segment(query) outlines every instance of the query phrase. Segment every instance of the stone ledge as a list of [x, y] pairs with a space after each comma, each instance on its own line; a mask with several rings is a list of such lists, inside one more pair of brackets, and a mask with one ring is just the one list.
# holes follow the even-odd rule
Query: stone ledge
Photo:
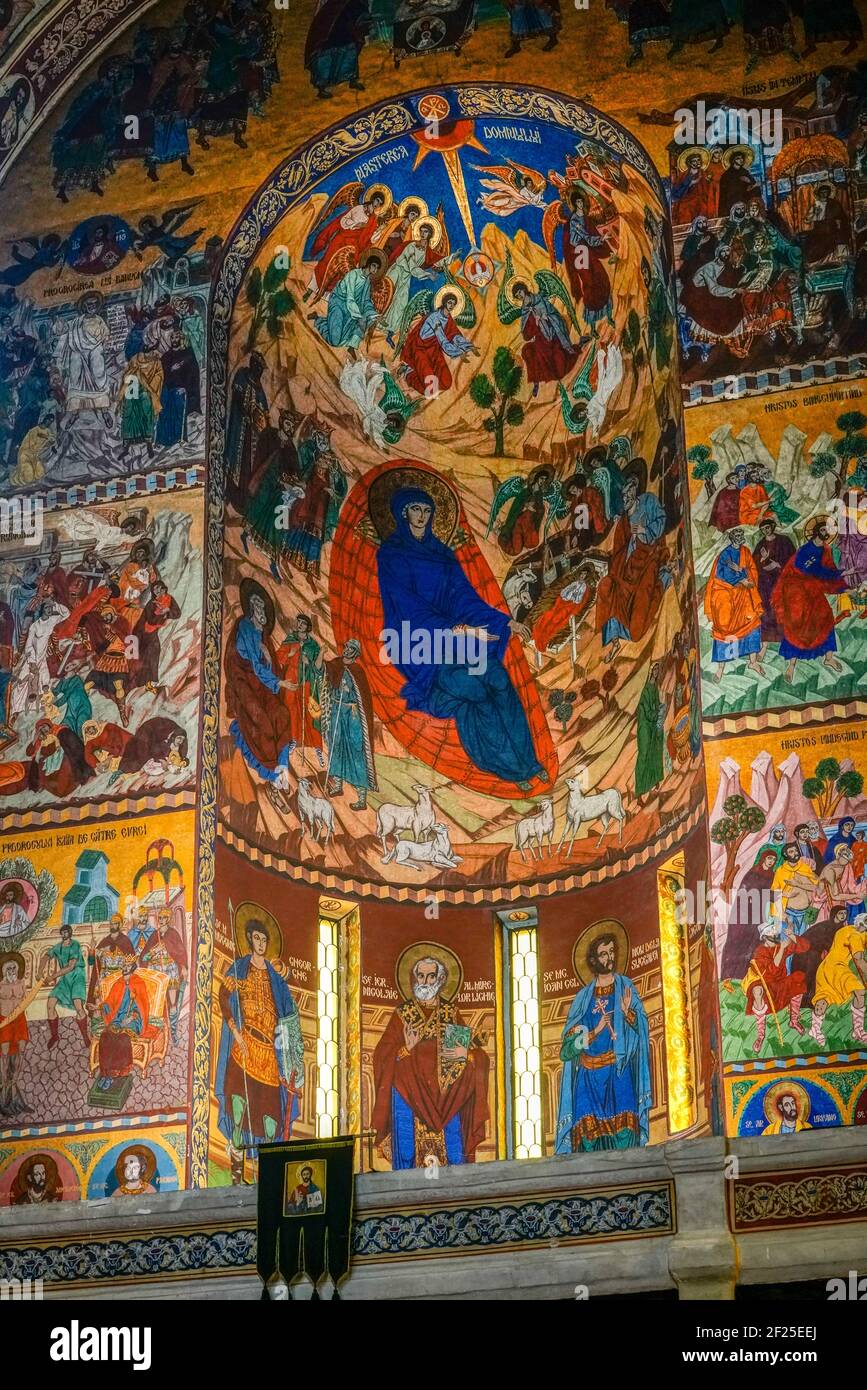
[[[681, 1298], [732, 1298], [736, 1271], [743, 1284], [829, 1277], [857, 1267], [867, 1245], [867, 1205], [863, 1213], [844, 1183], [815, 1183], [816, 1178], [867, 1170], [867, 1135], [848, 1130], [730, 1141], [717, 1138], [679, 1139], [651, 1148], [442, 1169], [434, 1182], [421, 1170], [360, 1175], [357, 1180], [355, 1240], [363, 1247], [341, 1292], [350, 1299], [419, 1298], [574, 1298], [576, 1285], [586, 1285], [591, 1296], [678, 1288]], [[0, 1226], [0, 1272], [8, 1277], [44, 1276], [47, 1297], [138, 1298], [254, 1299], [261, 1291], [254, 1269], [256, 1189], [222, 1188], [65, 1204], [37, 1212], [32, 1208], [6, 1208]], [[767, 1230], [731, 1232], [728, 1207], [736, 1190], [761, 1192], [775, 1183], [798, 1192], [798, 1206]], [[853, 1210], [834, 1212], [834, 1194], [839, 1188]], [[733, 1154], [738, 1159], [738, 1175], [727, 1183], [724, 1171]], [[823, 1209], [810, 1212], [811, 1193], [822, 1191]]]

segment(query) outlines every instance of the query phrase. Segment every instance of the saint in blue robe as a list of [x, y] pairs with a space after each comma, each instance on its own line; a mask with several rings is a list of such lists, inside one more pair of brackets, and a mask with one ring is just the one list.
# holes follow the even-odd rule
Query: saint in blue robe
[[[575, 995], [565, 1024], [561, 1054], [563, 1061], [555, 1145], [555, 1153], [615, 1149], [644, 1145], [648, 1142], [651, 1089], [649, 1031], [646, 1013], [634, 983], [625, 975], [615, 974], [612, 986], [604, 987], [595, 978]], [[605, 1015], [610, 1021], [594, 1039], [590, 1037]], [[623, 995], [627, 987], [633, 992], [628, 1008], [624, 1010]]]

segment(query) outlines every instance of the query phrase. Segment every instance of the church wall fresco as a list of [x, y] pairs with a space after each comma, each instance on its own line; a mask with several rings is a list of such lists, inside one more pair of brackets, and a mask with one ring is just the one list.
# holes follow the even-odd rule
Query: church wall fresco
[[[192, 811], [122, 821], [89, 823], [25, 836], [5, 836], [0, 844], [0, 907], [3, 1050], [2, 1105], [4, 1140], [30, 1142], [44, 1135], [52, 1152], [69, 1148], [63, 1136], [91, 1134], [90, 1153], [102, 1128], [126, 1132], [151, 1123], [183, 1133], [188, 1116], [191, 998], [189, 982], [194, 935], [194, 817]], [[181, 1171], [186, 1148], [175, 1149]], [[21, 1152], [15, 1142], [8, 1154]]]
[[0, 673], [3, 713], [0, 794], [5, 829], [32, 824], [66, 824], [96, 814], [127, 815], [134, 811], [194, 804], [197, 765], [202, 576], [202, 512], [200, 495], [188, 492], [46, 512], [40, 515], [42, 533], [4, 544], [2, 562]]
[[[853, 382], [822, 390], [719, 403], [687, 414], [693, 548], [700, 617], [704, 732], [732, 733], [753, 728], [781, 729], [791, 722], [806, 723], [823, 718], [830, 708], [838, 716], [863, 714], [867, 652], [864, 621], [865, 565], [864, 471], [860, 464], [864, 387]], [[735, 569], [744, 569], [747, 580], [730, 606]], [[815, 630], [805, 629], [807, 609]], [[809, 569], [819, 563], [815, 579]]]
[[[282, 878], [259, 868], [221, 844], [216, 852], [219, 868], [212, 930], [199, 939], [199, 968], [211, 985], [209, 1046], [196, 1051], [194, 1083], [197, 1106], [204, 1106], [209, 1120], [207, 1149], [193, 1153], [193, 1164], [207, 1161], [209, 1185], [222, 1185], [238, 1177], [245, 1134], [255, 1133], [259, 1138], [308, 1137], [316, 1134], [318, 895], [303, 888], [288, 887]], [[239, 1091], [246, 1099], [239, 1043], [233, 1028], [244, 1038], [251, 1031], [248, 1073], [270, 1089], [257, 1113], [261, 1126], [237, 1117]], [[261, 974], [269, 979], [281, 1017], [286, 1018], [286, 1047], [267, 1054], [256, 1042], [262, 1035], [273, 1036], [273, 1025], [264, 1028], [256, 1013], [271, 1012], [265, 988], [254, 998], [251, 990]], [[281, 1097], [279, 1077], [287, 1083]]]
[[[576, 839], [578, 867], [643, 862], [648, 843], [689, 824], [700, 795], [697, 692], [682, 509], [682, 467], [671, 364], [673, 325], [661, 269], [665, 234], [643, 156], [596, 115], [532, 89], [481, 87], [419, 94], [371, 112], [362, 123], [378, 138], [366, 165], [359, 148], [320, 187], [299, 181], [350, 139], [341, 128], [293, 158], [274, 186], [295, 186], [297, 196], [272, 231], [274, 199], [258, 197], [237, 235], [241, 247], [265, 214], [268, 234], [236, 301], [225, 395], [217, 371], [212, 396], [212, 501], [224, 500], [222, 680], [217, 810], [251, 849], [304, 860], [299, 873], [398, 883], [447, 878], [448, 888], [526, 879], [564, 880]], [[456, 604], [460, 630], [491, 629], [475, 687], [432, 686], [437, 657], [387, 656], [380, 634], [387, 628], [401, 642], [438, 641]], [[415, 858], [392, 842], [414, 799], [419, 823], [433, 819], [441, 847]], [[652, 309], [645, 356], [627, 363], [619, 346], [634, 297]], [[509, 191], [510, 151], [537, 143], [563, 172], [520, 166], [521, 192]], [[551, 863], [541, 868], [524, 840], [536, 815], [550, 821]], [[402, 508], [419, 501], [434, 512], [417, 553]], [[592, 842], [578, 804], [601, 794], [602, 837]], [[444, 576], [442, 619], [418, 599], [439, 566]], [[323, 800], [306, 824], [318, 836], [311, 855], [293, 796]], [[256, 666], [260, 654], [300, 694], [276, 694]], [[344, 698], [358, 729], [330, 738]], [[601, 234], [602, 222], [619, 251], [609, 277]], [[630, 734], [640, 705], [642, 718], [637, 768]], [[585, 221], [584, 186], [592, 190], [596, 222]], [[478, 718], [470, 708], [483, 686], [488, 714]], [[229, 287], [225, 274], [216, 290], [220, 320]], [[427, 120], [442, 121], [444, 134], [429, 142]], [[368, 166], [384, 173], [378, 182], [354, 178]], [[549, 325], [551, 338], [533, 338], [537, 318]], [[627, 816], [620, 789], [628, 786], [635, 809]], [[584, 246], [587, 280], [572, 264]], [[264, 606], [264, 628], [250, 613]]]
[[207, 359], [207, 321], [211, 276], [219, 254], [227, 215], [215, 201], [195, 198], [154, 211], [146, 205], [131, 209], [118, 203], [80, 220], [67, 219], [34, 233], [11, 228], [0, 269], [0, 303], [4, 325], [3, 357], [4, 377], [0, 456], [4, 485], [14, 497], [41, 495], [47, 506], [136, 495], [149, 488], [164, 489], [203, 483]]
[[[867, 973], [863, 963], [865, 843], [866, 826], [864, 724], [831, 721], [819, 727], [725, 739], [715, 744], [709, 769], [711, 857], [710, 882], [721, 890], [706, 908], [717, 954], [723, 1036], [723, 1065], [729, 1122], [735, 1133], [762, 1133], [758, 1082], [769, 1070], [784, 1073], [786, 1083], [797, 1081], [798, 1121], [816, 1124], [859, 1123], [850, 1103], [864, 1079], [864, 1007]], [[830, 1108], [818, 1104], [816, 1086], [834, 1099]], [[764, 1123], [780, 1121], [776, 1111]], [[784, 1092], [774, 1091], [774, 1105]]]
[[[613, 969], [647, 1016], [647, 1047], [635, 1051], [635, 1133], [647, 1055], [647, 1140], [725, 1126], [740, 1134], [857, 1123], [867, 1114], [853, 991], [824, 1010], [824, 1045], [791, 1027], [790, 1002], [768, 1015], [759, 1055], [745, 989], [764, 923], [749, 923], [744, 973], [720, 977], [729, 923], [695, 913], [677, 927], [679, 892], [727, 878], [726, 844], [706, 841], [703, 741], [714, 824], [738, 780], [752, 806], [759, 757], [781, 787], [794, 753], [808, 782], [822, 756], [858, 773], [865, 666], [861, 538], [818, 534], [817, 519], [863, 497], [863, 7], [745, 3], [501, 6], [468, 0], [417, 7], [339, 0], [282, 11], [248, 0], [225, 7], [158, 3], [124, 29], [134, 6], [66, 8], [66, 39], [56, 46], [58, 13], [0, 16], [0, 44], [16, 29], [14, 70], [1, 67], [0, 488], [4, 497], [45, 502], [40, 544], [0, 543], [1, 854], [51, 878], [58, 894], [39, 931], [56, 941], [74, 865], [56, 836], [114, 829], [106, 880], [128, 897], [136, 850], [172, 838], [184, 873], [186, 983], [166, 1075], [152, 1063], [117, 1112], [86, 1107], [87, 1050], [64, 1082], [54, 1061], [78, 1038], [77, 1010], [59, 1008], [60, 1044], [49, 1051], [48, 980], [7, 1027], [31, 1030], [20, 1066], [38, 1116], [0, 1114], [0, 1201], [250, 1180], [253, 1156], [238, 1160], [251, 1098], [235, 1113], [219, 1054], [232, 1052], [230, 972], [249, 954], [251, 912], [263, 923], [271, 1005], [288, 1022], [262, 1066], [290, 1083], [275, 1123], [312, 1136], [330, 1104], [319, 1067], [321, 951], [338, 951], [341, 1102], [365, 1167], [503, 1157], [510, 1147], [509, 913], [528, 913], [538, 965], [541, 1148], [556, 1151], [565, 1028], [589, 966], [574, 944], [600, 921], [614, 919]], [[399, 486], [435, 504], [425, 544], [480, 620], [499, 624], [490, 664], [524, 759], [456, 699], [411, 710], [377, 640], [387, 616], [416, 619]], [[400, 954], [427, 941], [423, 969], [451, 977], [420, 1046], [455, 1068], [468, 1096], [439, 1129], [376, 1096], [391, 1063], [382, 1039], [412, 1026], [414, 975]], [[698, 103], [781, 115], [781, 149], [672, 143], [676, 114]], [[750, 609], [763, 651], [733, 629], [718, 558], [741, 523], [750, 557], [764, 545]], [[623, 577], [632, 537], [616, 498], [630, 471], [638, 482], [641, 579]], [[790, 551], [844, 577], [789, 578], [776, 605], [769, 562]], [[813, 807], [829, 841], [838, 830], [823, 787], [778, 815], [789, 835]], [[830, 649], [790, 660], [802, 630], [807, 587]], [[265, 700], [252, 662], [257, 640], [285, 685]], [[32, 901], [24, 867], [20, 895], [0, 905], [14, 927]], [[22, 660], [35, 622], [53, 628], [34, 664]], [[391, 1125], [397, 1148], [375, 1142], [375, 1118]], [[77, 68], [76, 36], [87, 27], [90, 63]], [[123, 647], [146, 624], [145, 661]], [[196, 865], [201, 930], [191, 931]], [[739, 845], [734, 880], [753, 871]], [[18, 1086], [8, 1050], [0, 1081]], [[365, 290], [362, 251], [377, 263]]]

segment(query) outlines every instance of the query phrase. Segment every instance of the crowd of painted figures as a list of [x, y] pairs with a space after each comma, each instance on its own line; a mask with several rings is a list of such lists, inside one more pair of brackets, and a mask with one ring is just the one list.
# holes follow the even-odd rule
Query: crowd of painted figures
[[762, 107], [762, 113], [780, 122], [776, 154], [756, 137], [744, 143], [672, 146], [671, 208], [678, 251], [679, 332], [686, 380], [811, 359], [818, 353], [863, 348], [863, 313], [867, 297], [867, 241], [863, 215], [867, 198], [867, 108], [858, 68], [826, 68], [785, 99], [781, 113]]
[[200, 149], [208, 149], [211, 138], [230, 135], [237, 146], [246, 148], [245, 134], [250, 114], [261, 115], [278, 75], [274, 19], [265, 0], [189, 0], [176, 23], [166, 27], [138, 26], [130, 53], [103, 58], [94, 80], [84, 86], [71, 103], [52, 140], [55, 191], [63, 203], [77, 187], [101, 195], [105, 181], [125, 160], [141, 161], [151, 182], [159, 179], [161, 170], [176, 165], [185, 175], [194, 176], [190, 142], [191, 131]]
[[[743, 876], [729, 921], [720, 964], [724, 1001], [736, 984], [742, 992], [746, 1016], [754, 1021], [753, 1052], [760, 1053], [765, 1046], [769, 1023], [786, 1051], [826, 1047], [825, 1027], [831, 1022], [844, 1047], [866, 1043], [864, 998], [867, 993], [867, 833], [863, 817], [845, 814], [829, 824], [817, 818], [794, 825], [775, 824]], [[785, 1042], [778, 1018], [792, 1030]]]
[[87, 468], [101, 478], [151, 465], [156, 458], [179, 457], [203, 434], [202, 376], [205, 327], [200, 305], [189, 296], [164, 294], [148, 305], [122, 304], [123, 326], [110, 323], [106, 298], [97, 291], [86, 291], [69, 312], [34, 315], [31, 306], [18, 305], [0, 316], [0, 476], [9, 488], [30, 489], [45, 481], [79, 478]]
[[[56, 1047], [68, 1052], [70, 1041], [60, 1023], [67, 1019], [77, 1030], [85, 1049], [83, 1075], [90, 1084], [88, 1104], [118, 1109], [130, 1091], [135, 1067], [144, 1075], [153, 1059], [162, 1061], [169, 1047], [177, 1041], [188, 970], [186, 931], [183, 915], [159, 905], [159, 890], [146, 903], [131, 895], [127, 918], [118, 912], [107, 921], [63, 921], [55, 941], [37, 960], [33, 978], [28, 978], [24, 957], [15, 946], [27, 924], [19, 883], [11, 880], [0, 889], [0, 1125], [20, 1126], [39, 1104], [21, 1089], [21, 1070], [36, 1027], [49, 1058]], [[41, 993], [46, 994], [47, 1021], [28, 1022], [27, 1012]]]
[[800, 514], [790, 506], [786, 492], [763, 464], [739, 464], [728, 473], [713, 502], [709, 524], [724, 537], [704, 594], [704, 609], [712, 634], [711, 656], [718, 680], [742, 660], [761, 678], [765, 673], [761, 657], [768, 646], [775, 648], [785, 663], [784, 679], [792, 684], [799, 662], [821, 662], [836, 675], [844, 669], [837, 653], [840, 624], [862, 624], [867, 586], [867, 540], [862, 523], [867, 492], [867, 470], [861, 461], [846, 463], [843, 504], [809, 518], [793, 539], [790, 533]]
[[11, 564], [4, 573], [0, 614], [0, 723], [0, 797], [13, 797], [29, 791], [58, 801], [91, 794], [94, 780], [102, 796], [117, 783], [126, 788], [133, 777], [162, 785], [188, 768], [187, 734], [177, 721], [162, 714], [142, 717], [150, 709], [167, 704], [168, 691], [161, 681], [162, 643], [182, 613], [161, 575], [155, 543], [136, 519], [112, 530], [112, 544], [108, 549], [84, 542]]
[[[549, 52], [557, 46], [562, 25], [561, 0], [503, 0], [497, 4], [479, 0], [402, 0], [387, 11], [372, 0], [320, 0], [306, 38], [304, 62], [318, 97], [327, 100], [341, 83], [355, 90], [362, 88], [360, 59], [365, 44], [380, 41], [389, 45], [396, 61], [448, 50], [459, 52], [480, 22], [508, 16], [509, 38], [502, 55], [508, 59], [520, 54], [525, 43], [537, 39], [539, 51]], [[823, 0], [652, 0], [606, 0], [627, 33], [626, 66], [633, 66], [645, 58], [648, 46], [663, 45], [669, 59], [698, 43], [714, 53], [742, 32], [746, 73], [778, 54], [788, 55], [794, 63], [815, 51], [818, 43], [839, 42], [844, 54], [854, 51], [864, 32], [853, 0], [843, 0], [831, 10]]]
[[[674, 716], [666, 738], [666, 707], [659, 690], [663, 662], [649, 671], [638, 728], [637, 798], [662, 781], [666, 743], [678, 765], [699, 753], [694, 638], [684, 615], [682, 492], [675, 422], [668, 412], [665, 384], [673, 343], [673, 310], [664, 286], [669, 265], [661, 221], [643, 201], [627, 214], [637, 218], [646, 256], [634, 255], [627, 269], [647, 300], [647, 367], [654, 385], [658, 439], [650, 465], [636, 454], [628, 435], [597, 445], [609, 404], [625, 381], [608, 261], [618, 244], [620, 215], [610, 193], [631, 187], [625, 170], [593, 140], [579, 140], [562, 176], [517, 166], [479, 166], [485, 208], [500, 218], [529, 207], [539, 212], [538, 251], [553, 268], [520, 278], [507, 255], [496, 294], [497, 332], [514, 324], [532, 397], [552, 387], [571, 443], [567, 467], [542, 466], [494, 487], [487, 532], [515, 563], [503, 587], [508, 614], [481, 603], [477, 575], [466, 575], [452, 555], [449, 619], [523, 638], [540, 666], [582, 627], [600, 635], [602, 663], [612, 665], [625, 643], [642, 643], [665, 614], [668, 659], [676, 667]], [[399, 443], [410, 419], [453, 389], [461, 360], [480, 355], [471, 338], [479, 315], [470, 284], [460, 285], [444, 208], [432, 215], [420, 194], [397, 198], [387, 183], [341, 186], [319, 210], [302, 255], [307, 331], [336, 352], [339, 389], [355, 405], [366, 439], [385, 455]], [[314, 748], [334, 794], [346, 782], [358, 789], [354, 809], [365, 809], [367, 791], [376, 788], [370, 672], [363, 672], [356, 632], [326, 677], [308, 614], [280, 622], [292, 630], [280, 651], [271, 651], [274, 600], [248, 585], [242, 595], [242, 612], [229, 638], [226, 673], [232, 738], [249, 766], [283, 810], [292, 752]], [[243, 519], [241, 543], [264, 554], [276, 583], [305, 575], [314, 594], [324, 549], [336, 531], [349, 484], [322, 422], [284, 407], [273, 424], [265, 355], [253, 349], [231, 380], [224, 455], [226, 498]], [[479, 709], [480, 679], [447, 697], [457, 716], [463, 755], [473, 767], [526, 790], [541, 767], [519, 699], [509, 700], [509, 738], [496, 728], [496, 710], [513, 690], [512, 678], [497, 668], [503, 652], [491, 645], [487, 658], [501, 694]], [[405, 579], [431, 560], [435, 502], [422, 475], [394, 513], [397, 530], [380, 551], [376, 578], [387, 616], [423, 627], [434, 619], [415, 610]], [[342, 738], [353, 742], [344, 757], [329, 743], [327, 711], [349, 703], [356, 715], [341, 720]], [[433, 669], [419, 708], [436, 717]], [[522, 752], [508, 761], [502, 753], [523, 732]], [[555, 592], [542, 581], [555, 556]], [[472, 698], [474, 719], [460, 718]], [[544, 191], [550, 181], [556, 196], [546, 203]], [[388, 568], [393, 545], [400, 563]]]

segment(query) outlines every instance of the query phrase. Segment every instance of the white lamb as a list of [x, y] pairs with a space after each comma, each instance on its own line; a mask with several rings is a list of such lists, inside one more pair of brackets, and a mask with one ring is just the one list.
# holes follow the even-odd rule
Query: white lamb
[[461, 857], [456, 855], [452, 848], [447, 827], [440, 822], [433, 825], [434, 840], [421, 843], [414, 840], [398, 840], [381, 862], [386, 863], [393, 861], [398, 864], [411, 866], [422, 872], [426, 864], [443, 869], [456, 868], [462, 861]]
[[555, 825], [554, 820], [553, 803], [549, 797], [539, 802], [537, 812], [518, 821], [515, 830], [515, 844], [521, 854], [522, 860], [526, 859], [525, 848], [530, 848], [532, 858], [536, 858], [536, 846], [539, 850], [538, 858], [542, 859], [542, 849], [544, 840], [547, 836], [549, 853], [552, 849]]
[[334, 807], [327, 799], [311, 794], [311, 779], [299, 779], [297, 795], [298, 812], [303, 832], [307, 830], [318, 842], [324, 829], [326, 845], [334, 833]]
[[610, 824], [615, 819], [618, 823], [618, 844], [622, 843], [622, 832], [625, 816], [620, 792], [614, 788], [588, 794], [583, 790], [580, 775], [586, 769], [580, 768], [578, 776], [566, 780], [569, 793], [566, 815], [566, 822], [558, 847], [558, 854], [567, 835], [571, 832], [567, 858], [571, 853], [575, 838], [582, 823], [600, 820], [603, 829], [596, 844], [601, 844]]
[[[416, 796], [415, 804], [401, 805], [393, 803], [384, 803], [378, 808], [376, 831], [381, 843], [384, 857], [388, 852], [387, 836], [393, 835], [397, 844], [400, 831], [409, 830], [414, 841], [422, 841], [433, 830], [435, 823], [435, 813], [431, 798], [430, 788], [422, 785], [414, 785], [412, 789]], [[389, 862], [384, 858], [381, 862]]]

